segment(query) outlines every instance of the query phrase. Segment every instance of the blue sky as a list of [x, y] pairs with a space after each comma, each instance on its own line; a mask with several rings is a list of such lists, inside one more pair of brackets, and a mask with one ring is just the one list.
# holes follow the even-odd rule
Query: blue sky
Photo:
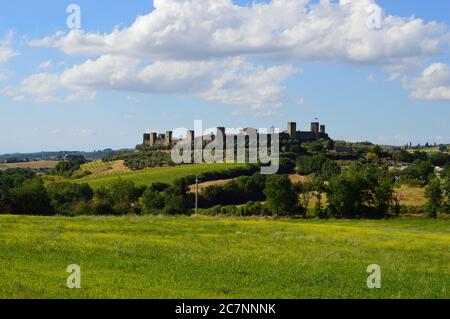
[[[189, 31], [186, 44], [169, 38], [161, 48], [154, 47], [155, 38], [136, 40], [137, 45], [122, 43], [132, 37], [145, 37], [147, 33], [141, 30], [113, 41], [109, 46], [99, 47], [86, 34], [104, 36], [111, 33], [115, 25], [122, 29], [132, 26], [138, 15], [148, 15], [154, 8], [152, 1], [137, 0], [129, 1], [77, 1], [45, 0], [37, 2], [18, 0], [2, 3], [0, 13], [0, 36], [4, 46], [15, 53], [0, 64], [0, 137], [0, 153], [60, 150], [87, 150], [132, 147], [141, 141], [143, 132], [151, 130], [163, 131], [180, 127], [191, 127], [196, 119], [204, 120], [206, 127], [223, 126], [234, 128], [250, 126], [285, 128], [287, 121], [295, 121], [304, 130], [315, 117], [326, 124], [332, 138], [356, 141], [368, 140], [382, 144], [423, 143], [427, 142], [450, 143], [450, 80], [448, 74], [450, 59], [447, 28], [450, 24], [450, 3], [446, 0], [418, 0], [376, 1], [386, 14], [401, 18], [413, 16], [424, 20], [424, 25], [394, 37], [395, 42], [382, 42], [379, 48], [368, 40], [368, 45], [378, 48], [374, 54], [358, 53], [358, 34], [351, 37], [354, 44], [340, 45], [340, 41], [349, 41], [349, 37], [336, 38], [335, 59], [333, 43], [329, 44], [324, 34], [317, 34], [318, 44], [327, 43], [323, 51], [307, 52], [311, 50], [294, 31], [294, 49], [271, 48], [269, 43], [278, 43], [276, 37], [263, 45], [267, 20], [254, 24], [262, 30], [249, 29], [240, 45], [228, 50], [230, 42], [220, 43], [221, 47], [202, 52], [206, 35]], [[96, 70], [98, 59], [115, 57], [113, 65], [130, 73], [143, 71], [146, 66], [161, 62], [163, 73], [149, 79], [147, 72], [142, 82], [130, 84], [114, 82], [121, 70], [91, 81], [89, 77], [95, 77], [86, 70]], [[74, 1], [81, 7], [82, 34], [73, 41], [68, 36], [66, 7]], [[293, 27], [283, 23], [283, 7], [271, 15], [277, 29]], [[48, 45], [31, 45], [32, 41], [52, 36], [59, 31], [66, 32]], [[185, 73], [170, 73], [185, 67], [193, 74], [200, 67], [200, 75], [178, 82], [177, 76], [184, 77]], [[431, 37], [435, 36], [441, 48], [438, 52], [422, 44]], [[34, 74], [46, 74], [31, 85], [22, 84]], [[41, 93], [50, 82], [54, 89], [49, 93], [56, 95], [49, 99]], [[70, 100], [64, 94], [81, 93], [90, 97]], [[405, 58], [414, 61], [399, 73], [394, 67], [405, 65]], [[441, 31], [437, 32], [427, 23], [442, 22]], [[229, 6], [224, 5], [215, 16], [224, 17]], [[324, 23], [327, 10], [322, 8], [322, 16], [313, 23]], [[148, 19], [148, 28], [165, 28]], [[251, 2], [242, 0], [233, 4], [251, 7]], [[76, 66], [85, 65], [90, 58], [95, 63], [81, 70]], [[238, 16], [229, 23], [233, 27], [242, 22]], [[171, 35], [176, 39], [183, 39], [183, 30]], [[206, 8], [211, 5], [210, 0], [199, 0]], [[336, 20], [342, 12], [336, 10], [331, 13]], [[161, 14], [172, 9], [160, 5]], [[427, 76], [421, 76], [426, 69], [435, 70]], [[210, 86], [210, 82], [224, 84], [219, 88]], [[265, 80], [254, 85], [260, 74]], [[161, 68], [150, 68], [152, 76]], [[127, 67], [136, 61], [136, 69]], [[258, 43], [246, 48], [245, 43]]]

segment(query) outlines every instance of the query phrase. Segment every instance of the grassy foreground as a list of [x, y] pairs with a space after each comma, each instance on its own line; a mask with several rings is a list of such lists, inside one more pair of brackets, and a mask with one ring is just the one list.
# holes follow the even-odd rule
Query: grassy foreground
[[[204, 218], [134, 217], [111, 218], [107, 217], [51, 218], [12, 216], [0, 216], [0, 298], [255, 298], [450, 298], [450, 221], [441, 220], [335, 221], [284, 221]], [[82, 290], [70, 290], [65, 286], [68, 274], [64, 271], [69, 264], [80, 264], [82, 273]], [[382, 289], [369, 290], [366, 285], [367, 276], [366, 269], [369, 264], [379, 264], [382, 269]]]

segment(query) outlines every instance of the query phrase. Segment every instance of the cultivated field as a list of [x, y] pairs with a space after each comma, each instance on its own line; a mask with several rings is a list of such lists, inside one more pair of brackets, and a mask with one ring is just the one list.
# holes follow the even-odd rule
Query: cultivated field
[[[9, 216], [0, 216], [0, 298], [246, 298], [450, 298], [450, 222], [442, 220], [330, 221], [280, 221], [249, 219], [142, 217], [108, 217], [52, 218]], [[82, 290], [70, 290], [65, 286], [68, 274], [64, 271], [69, 264], [81, 265]], [[382, 270], [382, 289], [368, 290], [366, 267], [371, 264], [379, 264]]]
[[425, 195], [425, 189], [420, 187], [414, 187], [403, 185], [401, 187], [396, 189], [396, 192], [399, 196], [401, 204], [407, 206], [421, 206], [425, 205], [427, 201]]
[[58, 161], [32, 161], [34, 162], [30, 162], [12, 163], [0, 164], [0, 169], [51, 169], [55, 168], [58, 163]]
[[203, 173], [215, 171], [220, 172], [240, 167], [244, 167], [247, 164], [227, 164], [203, 164], [153, 168], [137, 171], [112, 171], [106, 174], [90, 176], [77, 180], [77, 182], [88, 183], [91, 187], [96, 188], [103, 186], [106, 186], [119, 179], [133, 181], [138, 186], [148, 186], [154, 183], [160, 182], [165, 183], [171, 183], [176, 179], [189, 176], [199, 175]]

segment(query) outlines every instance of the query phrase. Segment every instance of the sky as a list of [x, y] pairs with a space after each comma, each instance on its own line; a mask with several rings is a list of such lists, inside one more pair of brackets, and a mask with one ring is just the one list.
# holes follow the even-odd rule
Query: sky
[[[350, 0], [328, 1], [290, 0], [253, 1], [239, 0], [135, 0], [131, 1], [45, 0], [40, 1], [17, 0], [0, 3], [0, 153], [131, 148], [141, 142], [143, 132], [173, 130], [180, 127], [192, 128], [195, 120], [203, 120], [205, 128], [218, 126], [267, 128], [274, 126], [284, 130], [288, 121], [296, 121], [301, 130], [308, 130], [310, 122], [317, 118], [325, 125], [331, 137], [338, 140], [369, 141], [380, 144], [403, 145], [409, 143], [450, 143], [450, 2], [446, 0]], [[75, 3], [80, 10], [80, 20], [67, 8]]]

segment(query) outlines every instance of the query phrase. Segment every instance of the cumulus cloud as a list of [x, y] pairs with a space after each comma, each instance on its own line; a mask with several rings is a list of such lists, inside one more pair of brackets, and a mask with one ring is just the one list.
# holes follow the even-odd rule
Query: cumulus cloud
[[368, 8], [383, 10], [372, 0], [313, 1], [309, 0], [274, 0], [262, 3], [254, 2], [247, 6], [235, 5], [232, 0], [154, 0], [154, 10], [147, 15], [139, 16], [130, 26], [114, 29], [110, 33], [104, 34], [73, 30], [67, 33], [61, 31], [47, 37], [30, 41], [30, 46], [56, 47], [68, 55], [91, 57], [86, 61], [56, 74], [44, 73], [33, 74], [22, 82], [19, 88], [5, 88], [2, 93], [19, 100], [31, 97], [40, 101], [73, 100], [83, 98], [93, 98], [98, 90], [113, 90], [151, 94], [181, 94], [198, 96], [209, 101], [234, 105], [244, 105], [254, 109], [281, 106], [285, 99], [284, 80], [300, 72], [288, 64], [314, 62], [328, 62], [370, 64], [380, 65], [390, 73], [391, 79], [399, 78], [407, 70], [427, 57], [439, 54], [445, 50], [450, 37], [446, 26], [435, 22], [426, 23], [422, 19], [384, 15], [381, 28], [371, 28], [368, 24], [369, 13]]
[[38, 65], [38, 69], [47, 69], [51, 67], [52, 65], [52, 61], [50, 60], [43, 62]]
[[13, 36], [13, 32], [9, 32], [4, 39], [0, 40], [0, 80], [3, 80], [8, 77], [9, 73], [9, 71], [3, 67], [3, 63], [4, 64], [18, 54], [10, 47]]
[[[175, 94], [179, 93], [198, 96], [211, 101], [227, 104], [242, 105], [258, 108], [269, 106], [280, 106], [284, 97], [284, 88], [281, 84], [285, 79], [295, 73], [295, 69], [289, 66], [259, 67], [253, 65], [240, 58], [235, 58], [223, 60], [197, 61], [159, 61], [142, 66], [139, 59], [122, 56], [105, 55], [95, 60], [89, 60], [82, 64], [73, 66], [60, 74], [40, 73], [34, 74], [23, 80], [19, 88], [15, 89], [10, 87], [3, 90], [2, 94], [22, 100], [27, 97], [43, 102], [92, 98], [98, 90], [132, 91], [150, 94]], [[58, 97], [64, 89], [67, 96], [63, 98]]]
[[382, 28], [378, 30], [368, 27], [367, 22], [369, 15], [367, 9], [376, 5], [374, 0], [341, 0], [337, 2], [325, 1], [315, 4], [308, 0], [273, 0], [267, 3], [254, 3], [245, 7], [234, 4], [231, 0], [154, 0], [155, 10], [146, 15], [138, 17], [131, 26], [120, 29], [116, 28], [110, 34], [84, 33], [79, 30], [74, 30], [67, 34], [60, 32], [53, 36], [30, 42], [34, 46], [54, 46], [71, 55], [102, 55], [107, 54], [131, 56], [143, 59], [164, 59], [191, 60], [246, 55], [260, 55], [267, 58], [300, 61], [336, 61], [366, 63], [393, 63], [397, 60], [409, 57], [420, 57], [438, 53], [443, 42], [448, 40], [448, 33], [444, 26], [434, 22], [428, 23], [416, 18], [406, 18], [389, 15], [384, 18]]
[[434, 63], [425, 69], [422, 73], [420, 77], [410, 80], [405, 80], [404, 84], [405, 88], [414, 90], [409, 97], [419, 100], [437, 100], [446, 101], [450, 100], [450, 66], [442, 63]]

